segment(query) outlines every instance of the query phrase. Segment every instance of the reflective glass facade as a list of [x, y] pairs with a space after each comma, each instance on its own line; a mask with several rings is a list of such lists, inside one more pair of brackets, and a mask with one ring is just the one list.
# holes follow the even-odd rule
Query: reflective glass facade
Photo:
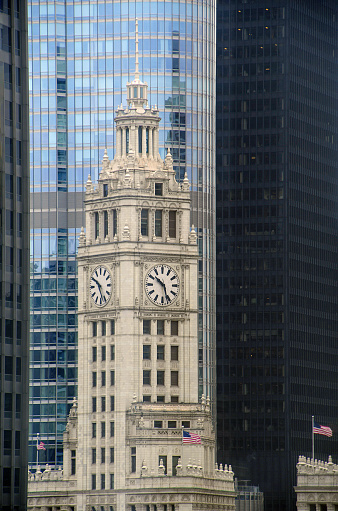
[[27, 5], [25, 1], [1, 0], [0, 5], [0, 508], [4, 511], [25, 511], [26, 501], [28, 438], [28, 413], [29, 307], [29, 178], [28, 155], [28, 70], [27, 47]]
[[[217, 47], [217, 122], [216, 128], [217, 178], [217, 353], [218, 435], [219, 459], [230, 461], [238, 479], [250, 480], [264, 492], [265, 510], [274, 511], [296, 509], [292, 487], [295, 483], [295, 464], [300, 452], [311, 457], [311, 415], [322, 424], [334, 426], [338, 412], [337, 345], [337, 261], [336, 257], [337, 225], [337, 39], [336, 34], [337, 2], [308, 0], [290, 1], [222, 0], [218, 2]], [[331, 453], [337, 453], [337, 436], [329, 440], [316, 434], [315, 457], [324, 460]]]
[[215, 1], [82, 1], [39, 1], [29, 0], [30, 97], [31, 103], [31, 205], [32, 209], [31, 292], [32, 313], [31, 332], [31, 464], [35, 459], [35, 439], [38, 432], [48, 450], [41, 455], [41, 462], [61, 463], [62, 450], [61, 443], [67, 414], [76, 391], [77, 331], [76, 317], [77, 295], [76, 266], [76, 246], [80, 228], [84, 225], [83, 206], [83, 187], [89, 173], [96, 182], [105, 147], [111, 159], [114, 153], [115, 141], [113, 121], [116, 109], [121, 103], [126, 104], [124, 84], [133, 77], [135, 69], [135, 18], [139, 19], [140, 78], [149, 84], [149, 104], [158, 106], [161, 118], [160, 131], [160, 153], [163, 158], [168, 147], [174, 159], [175, 169], [180, 179], [187, 173], [192, 184], [193, 202], [192, 221], [198, 229], [201, 259], [199, 280], [200, 342], [199, 393], [214, 395], [214, 235], [214, 158], [215, 30]]

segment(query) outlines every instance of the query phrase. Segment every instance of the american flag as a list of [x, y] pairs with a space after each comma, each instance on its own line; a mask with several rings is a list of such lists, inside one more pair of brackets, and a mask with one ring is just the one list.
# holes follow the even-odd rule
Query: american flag
[[319, 434], [324, 435], [330, 437], [332, 437], [332, 429], [329, 427], [320, 425], [319, 423], [314, 422], [313, 425], [313, 433], [315, 434]]
[[192, 444], [193, 443], [197, 444], [201, 444], [201, 438], [199, 435], [192, 433], [187, 432], [189, 431], [183, 430], [183, 444], [186, 443]]
[[40, 441], [40, 443], [38, 443], [37, 448], [37, 450], [46, 450], [45, 445], [44, 447], [44, 442]]

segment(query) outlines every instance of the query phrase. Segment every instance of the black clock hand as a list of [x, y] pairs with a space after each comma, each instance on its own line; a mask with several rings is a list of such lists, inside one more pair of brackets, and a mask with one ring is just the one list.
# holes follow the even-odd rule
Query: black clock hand
[[98, 285], [99, 289], [102, 287], [100, 283], [93, 277], [92, 276], [92, 280]]

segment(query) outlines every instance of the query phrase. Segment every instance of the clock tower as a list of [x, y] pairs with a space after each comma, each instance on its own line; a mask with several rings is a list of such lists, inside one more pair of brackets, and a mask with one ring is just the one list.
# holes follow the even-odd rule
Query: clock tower
[[127, 85], [127, 108], [119, 107], [116, 116], [116, 154], [111, 162], [105, 152], [97, 186], [88, 178], [85, 197], [86, 231], [81, 231], [78, 254], [78, 279], [79, 285], [78, 308], [78, 402], [73, 405], [64, 439], [64, 459], [63, 482], [69, 481], [69, 495], [76, 492], [76, 509], [90, 511], [180, 511], [213, 509], [230, 510], [235, 509], [233, 474], [230, 467], [215, 467], [215, 435], [208, 396], [198, 400], [198, 341], [197, 337], [198, 305], [197, 272], [198, 252], [196, 231], [190, 225], [190, 184], [186, 175], [181, 183], [176, 181], [172, 158], [169, 149], [164, 161], [160, 157], [158, 147], [160, 117], [157, 107], [148, 107], [147, 84], [139, 79], [137, 59], [135, 79]]

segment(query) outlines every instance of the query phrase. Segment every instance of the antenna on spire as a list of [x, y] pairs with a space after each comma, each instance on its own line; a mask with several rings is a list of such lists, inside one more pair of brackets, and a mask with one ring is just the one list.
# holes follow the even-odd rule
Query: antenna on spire
[[139, 63], [138, 56], [139, 58], [138, 39], [138, 20], [136, 17], [135, 26], [135, 79], [138, 80], [139, 80]]

